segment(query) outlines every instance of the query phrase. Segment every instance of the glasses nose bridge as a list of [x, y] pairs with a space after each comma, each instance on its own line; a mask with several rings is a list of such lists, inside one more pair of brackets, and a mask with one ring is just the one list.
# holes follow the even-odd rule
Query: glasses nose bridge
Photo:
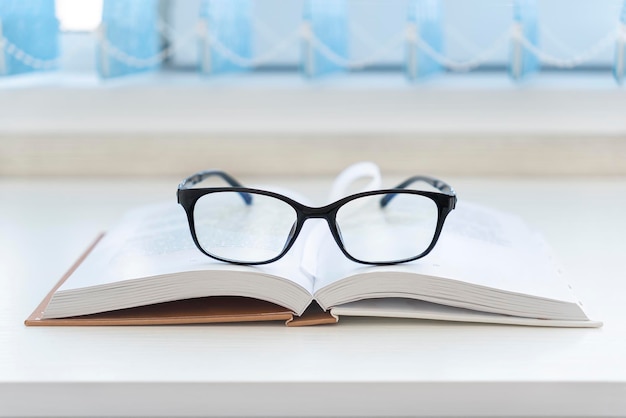
[[331, 218], [332, 210], [327, 207], [304, 207], [300, 210], [303, 216], [303, 220], [312, 219], [323, 219], [330, 220]]
[[342, 245], [336, 240], [341, 240], [341, 235], [335, 224], [335, 217], [334, 213], [336, 210], [328, 206], [324, 207], [305, 207], [301, 209], [302, 223], [303, 224], [310, 219], [320, 219], [325, 226], [320, 223], [314, 226], [313, 235], [318, 237], [319, 235], [320, 228], [329, 228], [332, 235], [341, 249]]

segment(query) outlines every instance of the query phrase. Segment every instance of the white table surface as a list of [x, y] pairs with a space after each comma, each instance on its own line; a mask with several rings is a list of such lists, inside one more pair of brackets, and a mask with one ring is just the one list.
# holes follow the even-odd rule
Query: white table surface
[[[129, 179], [108, 180], [68, 179], [38, 181], [0, 178], [0, 416], [384, 416], [626, 416], [626, 178], [512, 179], [450, 178], [460, 197], [518, 213], [533, 226], [542, 231], [569, 272], [571, 284], [592, 317], [606, 323], [602, 329], [558, 329], [403, 320], [342, 318], [338, 325], [292, 329], [279, 323], [195, 326], [26, 328], [22, 322], [96, 235], [117, 220], [126, 209], [144, 203], [174, 199], [178, 179], [143, 180]], [[331, 180], [272, 180], [320, 198]]]

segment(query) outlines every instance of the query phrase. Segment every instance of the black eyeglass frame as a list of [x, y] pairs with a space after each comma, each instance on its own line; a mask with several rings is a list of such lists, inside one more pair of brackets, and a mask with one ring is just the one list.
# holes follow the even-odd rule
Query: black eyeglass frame
[[[404, 263], [416, 260], [425, 256], [433, 250], [440, 236], [447, 215], [455, 208], [457, 199], [455, 191], [448, 184], [440, 180], [426, 176], [413, 176], [393, 188], [361, 192], [347, 196], [327, 205], [320, 207], [310, 207], [281, 194], [265, 190], [244, 187], [231, 176], [220, 170], [207, 170], [195, 174], [182, 181], [178, 186], [177, 195], [178, 202], [185, 210], [192, 238], [197, 248], [204, 254], [216, 260], [238, 265], [259, 265], [272, 263], [280, 259], [290, 250], [300, 233], [307, 219], [325, 219], [330, 229], [333, 238], [344, 255], [350, 260], [361, 264], [372, 265], [390, 265]], [[219, 192], [236, 192], [240, 194], [246, 205], [251, 205], [255, 194], [267, 196], [278, 199], [290, 205], [296, 213], [297, 219], [288, 236], [288, 240], [280, 254], [269, 260], [250, 262], [226, 259], [207, 252], [202, 248], [195, 231], [194, 211], [196, 203], [203, 196]], [[340, 208], [347, 203], [363, 197], [381, 195], [381, 207], [385, 207], [396, 194], [410, 194], [423, 196], [430, 199], [437, 205], [438, 215], [435, 232], [432, 241], [424, 251], [416, 256], [400, 260], [375, 262], [360, 260], [349, 254], [343, 243], [340, 232], [336, 224], [336, 215]], [[196, 184], [212, 176], [220, 177], [231, 186], [225, 187], [191, 188]], [[406, 189], [410, 185], [419, 181], [426, 182], [441, 192]]]

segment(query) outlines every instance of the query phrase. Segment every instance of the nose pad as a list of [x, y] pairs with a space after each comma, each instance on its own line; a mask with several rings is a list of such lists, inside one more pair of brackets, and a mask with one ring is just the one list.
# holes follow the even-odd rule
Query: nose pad
[[294, 222], [290, 230], [289, 234], [283, 247], [283, 251], [282, 249], [283, 252], [292, 240], [294, 236], [296, 229], [297, 222]]

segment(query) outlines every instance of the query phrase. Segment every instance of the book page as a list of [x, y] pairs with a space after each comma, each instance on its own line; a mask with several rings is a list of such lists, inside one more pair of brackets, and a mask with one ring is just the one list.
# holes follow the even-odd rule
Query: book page
[[339, 316], [342, 320], [344, 316], [353, 316], [403, 318], [450, 321], [521, 325], [550, 327], [589, 327], [596, 328], [602, 326], [602, 322], [589, 320], [585, 321], [550, 320], [519, 317], [488, 312], [483, 312], [412, 299], [399, 298], [376, 299], [362, 300], [348, 303], [332, 308], [332, 314]]
[[[320, 247], [315, 286], [316, 292], [345, 278], [360, 273], [380, 273], [382, 279], [388, 273], [406, 273], [447, 279], [500, 290], [531, 295], [538, 297], [577, 303], [575, 296], [558, 272], [540, 239], [518, 217], [465, 202], [459, 202], [456, 209], [449, 214], [437, 245], [429, 255], [412, 262], [387, 266], [369, 266], [349, 261], [340, 251], [330, 235], [325, 237]], [[391, 245], [396, 245], [412, 238], [408, 236], [398, 236]], [[370, 237], [374, 240], [381, 237]]]
[[108, 232], [93, 251], [68, 280], [61, 287], [59, 291], [103, 285], [109, 285], [120, 281], [155, 276], [174, 274], [185, 271], [217, 271], [222, 270], [251, 272], [276, 276], [292, 282], [312, 293], [313, 285], [312, 279], [299, 271], [303, 240], [298, 240], [289, 252], [281, 260], [267, 265], [255, 266], [239, 266], [214, 260], [199, 251], [192, 240], [184, 208], [175, 203], [165, 203], [135, 210], [127, 214], [122, 221]]

